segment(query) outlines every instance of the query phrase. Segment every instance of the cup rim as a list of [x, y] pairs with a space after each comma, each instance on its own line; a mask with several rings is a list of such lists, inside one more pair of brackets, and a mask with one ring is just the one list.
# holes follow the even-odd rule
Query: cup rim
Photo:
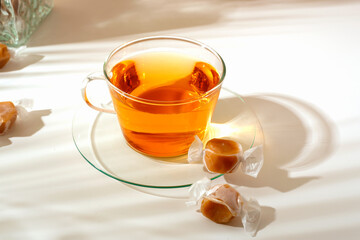
[[[148, 37], [145, 37], [133, 40], [123, 44], [112, 50], [103, 65], [103, 72], [108, 84], [117, 92], [127, 98], [131, 99], [131, 100], [148, 104], [159, 105], [167, 105], [165, 106], [176, 105], [187, 104], [204, 98], [210, 95], [215, 92], [219, 88], [221, 88], [224, 79], [226, 74], [226, 66], [222, 58], [219, 53], [218, 53], [212, 48], [205, 44], [195, 40], [189, 38], [173, 36], [152, 36]], [[106, 71], [106, 65], [115, 54], [122, 49], [131, 45], [150, 40], [174, 40], [186, 42], [193, 44], [205, 49], [210, 52], [216, 57], [220, 60], [223, 70], [223, 71], [220, 77], [219, 83], [214, 87], [199, 97], [196, 97], [183, 100], [167, 101], [155, 100], [147, 99], [135, 96], [125, 92], [120, 89], [111, 83]]]

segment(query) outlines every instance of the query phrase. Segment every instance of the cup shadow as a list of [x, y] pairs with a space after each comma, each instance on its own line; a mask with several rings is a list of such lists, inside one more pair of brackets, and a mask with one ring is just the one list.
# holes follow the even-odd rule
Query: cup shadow
[[[312, 106], [301, 101], [287, 96], [269, 95], [260, 95], [256, 96], [248, 96], [244, 98], [248, 105], [253, 109], [257, 116], [262, 128], [264, 137], [264, 164], [257, 178], [255, 178], [242, 174], [239, 170], [233, 173], [225, 175], [225, 179], [230, 183], [241, 186], [254, 187], [270, 187], [281, 192], [287, 192], [297, 188], [317, 178], [316, 176], [300, 177], [291, 177], [289, 173], [313, 167], [326, 159], [335, 149], [335, 142], [336, 128], [327, 118]], [[242, 112], [234, 108], [232, 114], [234, 116], [237, 110], [239, 115]]]
[[49, 109], [41, 110], [27, 111], [23, 108], [20, 110], [22, 111], [22, 115], [16, 120], [13, 126], [8, 132], [1, 136], [0, 137], [0, 147], [6, 146], [12, 144], [11, 138], [16, 137], [27, 137], [31, 136], [37, 132], [44, 126], [44, 121], [43, 123], [42, 117], [49, 115], [52, 111]]

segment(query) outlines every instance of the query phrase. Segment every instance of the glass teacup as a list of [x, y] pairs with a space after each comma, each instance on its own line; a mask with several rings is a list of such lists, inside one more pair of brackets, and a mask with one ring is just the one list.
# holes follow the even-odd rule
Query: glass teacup
[[[145, 154], [158, 157], [170, 157], [185, 154], [196, 136], [203, 138], [209, 125], [220, 91], [225, 75], [225, 65], [220, 55], [206, 45], [193, 40], [177, 37], [160, 36], [139, 39], [125, 44], [115, 49], [104, 63], [104, 77], [100, 78], [95, 75], [90, 75], [85, 79], [82, 91], [83, 97], [87, 104], [98, 111], [116, 113], [124, 137], [129, 145], [134, 149]], [[94, 80], [105, 80], [108, 84], [115, 111], [98, 107], [90, 103], [86, 93], [87, 84]]]

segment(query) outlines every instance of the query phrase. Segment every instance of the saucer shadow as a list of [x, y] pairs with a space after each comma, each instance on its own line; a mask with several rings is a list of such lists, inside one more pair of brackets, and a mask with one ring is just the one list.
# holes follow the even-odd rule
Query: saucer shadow
[[[230, 183], [241, 186], [254, 187], [270, 187], [281, 192], [287, 192], [305, 184], [310, 181], [319, 178], [315, 176], [307, 177], [290, 177], [288, 173], [312, 167], [324, 161], [334, 150], [335, 146], [334, 137], [336, 129], [334, 125], [313, 107], [299, 100], [284, 96], [268, 95], [260, 95], [258, 96], [248, 96], [244, 98], [248, 105], [253, 109], [257, 116], [262, 128], [264, 137], [264, 164], [257, 178], [255, 178], [242, 174], [240, 167], [236, 172], [225, 175], [225, 179]], [[232, 116], [235, 116], [236, 109], [233, 109]]]
[[[11, 138], [16, 137], [27, 137], [31, 136], [37, 132], [44, 126], [44, 123], [41, 117], [49, 115], [52, 111], [50, 109], [46, 109], [44, 110], [38, 110], [30, 111], [25, 113], [20, 117], [16, 120], [13, 126], [8, 132], [1, 136], [0, 137], [0, 147], [6, 146], [12, 144]], [[23, 113], [26, 110], [22, 110]]]

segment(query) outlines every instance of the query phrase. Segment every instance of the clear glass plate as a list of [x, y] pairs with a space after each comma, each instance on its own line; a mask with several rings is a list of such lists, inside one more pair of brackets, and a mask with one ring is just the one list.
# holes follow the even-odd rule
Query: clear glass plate
[[[123, 136], [115, 114], [97, 112], [84, 104], [74, 116], [72, 132], [74, 142], [77, 148], [86, 161], [96, 169], [108, 176], [124, 183], [139, 187], [167, 189], [188, 187], [196, 181], [206, 177], [211, 179], [215, 179], [223, 175], [220, 174], [212, 174], [205, 172], [202, 164], [188, 164], [186, 155], [170, 158], [157, 158], [144, 155], [133, 150], [126, 142]], [[214, 137], [232, 137], [237, 139], [242, 144], [244, 151], [252, 147], [263, 143], [263, 136], [260, 124], [256, 116], [242, 98], [238, 95], [228, 90], [223, 88], [220, 95], [211, 123], [204, 141]]]

